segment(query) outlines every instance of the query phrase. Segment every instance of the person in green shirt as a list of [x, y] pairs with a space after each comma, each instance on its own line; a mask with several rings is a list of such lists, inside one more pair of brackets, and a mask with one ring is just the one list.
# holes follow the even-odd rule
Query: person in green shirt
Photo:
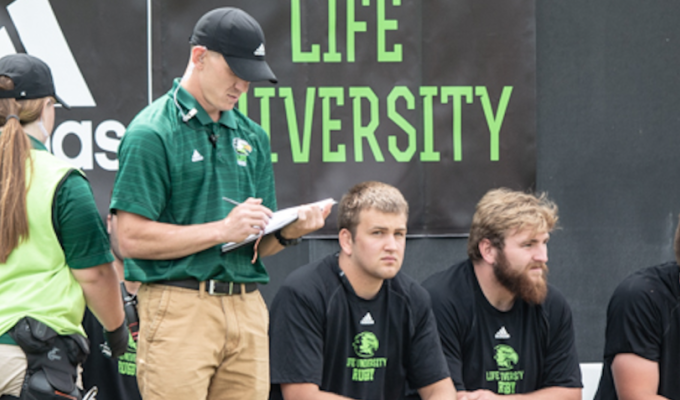
[[[21, 396], [22, 390], [30, 392], [48, 380], [54, 389], [67, 394], [76, 393], [76, 362], [70, 360], [74, 353], [61, 345], [69, 340], [83, 344], [85, 332], [80, 324], [86, 304], [101, 322], [114, 358], [125, 351], [128, 337], [120, 292], [103, 223], [98, 214], [91, 189], [82, 172], [47, 152], [43, 143], [49, 138], [54, 125], [55, 103], [65, 104], [56, 96], [50, 68], [38, 58], [25, 54], [12, 54], [0, 59], [0, 183], [0, 397]], [[50, 354], [23, 353], [24, 342], [16, 338], [18, 333], [14, 327], [26, 321], [32, 329], [50, 329], [59, 336], [49, 341]], [[50, 361], [62, 360], [66, 363], [54, 366], [39, 357], [43, 356]]]
[[302, 207], [297, 221], [255, 242], [225, 253], [221, 251], [221, 244], [241, 241], [250, 235], [260, 233], [277, 207], [269, 141], [266, 131], [233, 107], [252, 81], [277, 80], [265, 60], [264, 34], [257, 21], [240, 9], [226, 7], [209, 11], [196, 23], [191, 40], [190, 60], [182, 78], [176, 80], [170, 91], [140, 112], [129, 125], [119, 147], [119, 165], [110, 208], [118, 213], [118, 246], [125, 260], [126, 280], [143, 282], [138, 294], [140, 329], [138, 338], [137, 373], [140, 391], [144, 399], [266, 399], [269, 393], [268, 312], [256, 284], [268, 283], [269, 277], [261, 259], [299, 242], [300, 237], [322, 227], [331, 207]]

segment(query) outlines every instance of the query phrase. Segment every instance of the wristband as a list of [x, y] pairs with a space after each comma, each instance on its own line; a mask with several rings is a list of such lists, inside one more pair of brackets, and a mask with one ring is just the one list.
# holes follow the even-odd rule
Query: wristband
[[283, 246], [286, 247], [298, 245], [303, 240], [300, 238], [290, 239], [284, 238], [281, 234], [281, 230], [277, 230], [274, 234], [279, 243]]

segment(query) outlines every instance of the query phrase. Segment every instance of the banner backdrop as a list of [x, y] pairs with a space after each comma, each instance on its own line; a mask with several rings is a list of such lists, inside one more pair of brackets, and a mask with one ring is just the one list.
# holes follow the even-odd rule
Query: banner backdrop
[[[258, 20], [265, 31], [267, 60], [279, 79], [279, 84], [255, 83], [238, 107], [270, 132], [280, 208], [329, 197], [338, 199], [353, 184], [366, 180], [379, 180], [398, 186], [410, 203], [409, 233], [417, 235], [461, 235], [467, 232], [476, 201], [490, 188], [501, 186], [530, 190], [535, 185], [536, 159], [535, 33], [534, 2], [485, 0], [295, 0], [285, 1], [245, 0], [222, 1], [138, 0], [73, 0], [65, 2], [42, 0], [2, 1], [0, 53], [26, 52], [44, 59], [53, 69], [59, 94], [74, 107], [71, 111], [59, 110], [51, 147], [54, 153], [84, 169], [92, 184], [100, 211], [105, 213], [117, 165], [116, 150], [125, 126], [141, 108], [170, 89], [172, 79], [181, 76], [188, 60], [191, 29], [200, 16], [212, 8], [230, 6], [242, 8]], [[322, 234], [334, 234], [336, 222], [331, 219]]]

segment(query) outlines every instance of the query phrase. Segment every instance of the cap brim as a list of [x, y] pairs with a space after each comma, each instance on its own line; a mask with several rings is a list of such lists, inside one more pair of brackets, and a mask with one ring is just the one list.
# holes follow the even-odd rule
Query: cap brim
[[61, 105], [64, 108], [68, 110], [72, 109], [71, 108], [67, 103], [62, 100], [59, 96], [55, 94], [54, 96], [57, 101], [57, 103]]
[[272, 83], [276, 84], [278, 81], [272, 70], [264, 60], [258, 60], [235, 57], [225, 56], [225, 58], [229, 66], [238, 77], [249, 82], [255, 82], [268, 80]]

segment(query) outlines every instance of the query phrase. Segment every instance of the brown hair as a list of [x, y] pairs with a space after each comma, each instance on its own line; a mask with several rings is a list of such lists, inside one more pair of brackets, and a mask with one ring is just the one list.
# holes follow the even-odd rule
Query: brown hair
[[551, 232], [558, 223], [557, 205], [548, 199], [545, 193], [537, 195], [516, 191], [505, 188], [491, 190], [484, 195], [477, 205], [471, 226], [468, 242], [468, 255], [474, 262], [482, 258], [479, 248], [479, 243], [484, 239], [489, 239], [493, 246], [501, 250], [504, 246], [504, 240], [509, 233], [526, 229], [531, 229], [535, 232]]
[[338, 209], [338, 230], [346, 229], [349, 230], [353, 238], [356, 228], [359, 223], [360, 212], [363, 210], [374, 209], [384, 213], [403, 214], [407, 216], [409, 211], [408, 204], [399, 190], [392, 186], [381, 182], [371, 181], [367, 181], [358, 184], [351, 188], [341, 199]]
[[[0, 122], [3, 126], [0, 136], [0, 263], [5, 263], [13, 250], [18, 246], [20, 241], [26, 239], [29, 233], [28, 218], [26, 206], [26, 194], [27, 190], [26, 173], [27, 164], [31, 168], [30, 157], [31, 144], [28, 136], [24, 132], [20, 121], [25, 123], [33, 122], [40, 117], [44, 103], [43, 99], [22, 100], [18, 101], [12, 98], [0, 99]], [[0, 90], [14, 90], [14, 82], [8, 76], [0, 76]], [[20, 120], [13, 118], [6, 118], [10, 115], [16, 115]]]

